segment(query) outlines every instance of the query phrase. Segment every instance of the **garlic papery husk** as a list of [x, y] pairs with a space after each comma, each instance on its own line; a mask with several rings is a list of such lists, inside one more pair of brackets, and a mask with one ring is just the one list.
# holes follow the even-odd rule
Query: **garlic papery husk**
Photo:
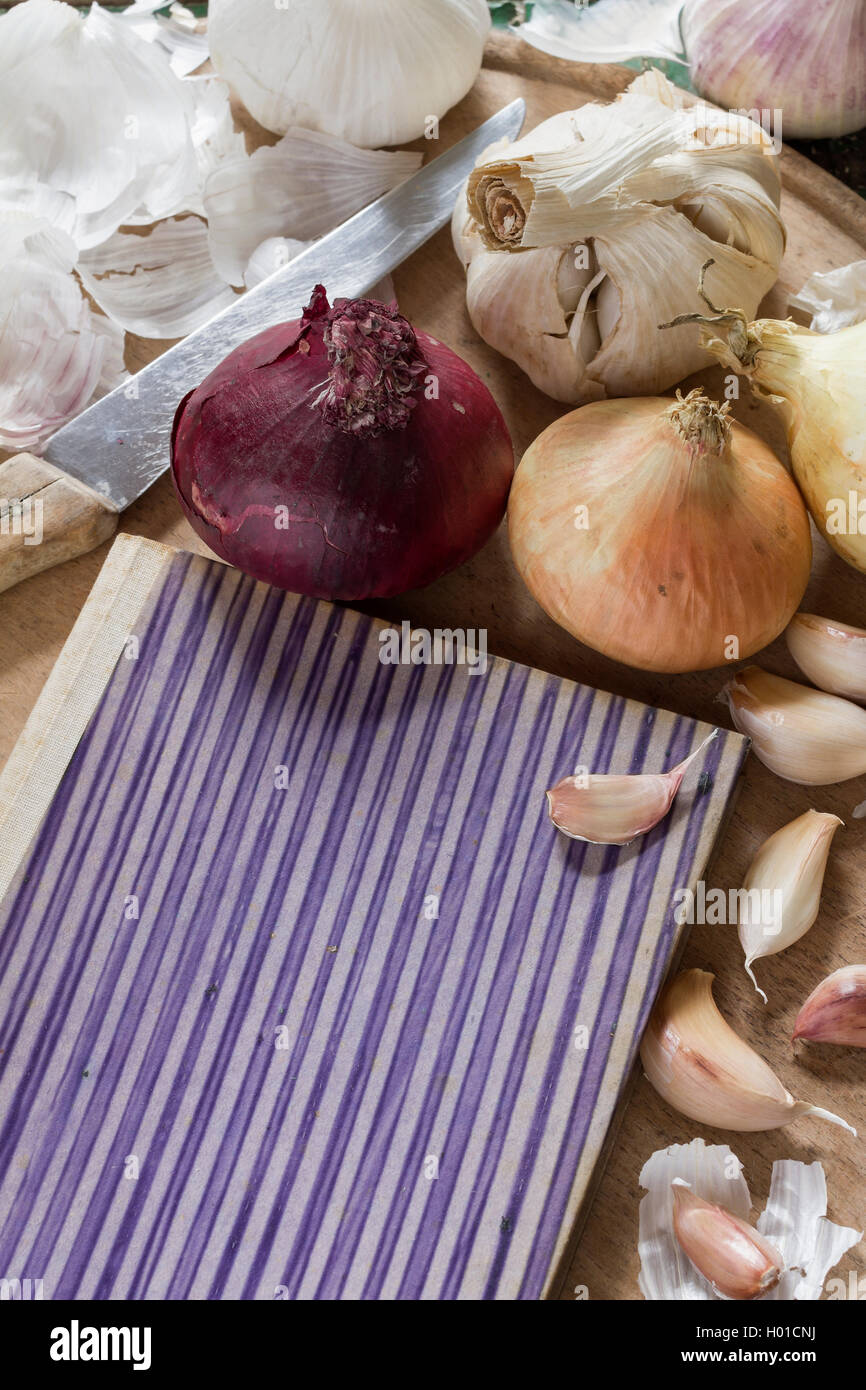
[[798, 666], [809, 679], [822, 690], [853, 700], [866, 701], [866, 629], [802, 612], [795, 615], [785, 632], [785, 638], [790, 652]]
[[[468, 266], [467, 304], [475, 327], [494, 348], [518, 363], [538, 387], [559, 400], [578, 403], [600, 398], [658, 393], [708, 363], [707, 356], [686, 330], [677, 337], [655, 332], [675, 304], [697, 308], [697, 275], [707, 256], [716, 259], [717, 293], [729, 300], [734, 285], [756, 305], [774, 281], [784, 249], [776, 159], [768, 137], [746, 117], [683, 105], [685, 95], [654, 70], [639, 76], [622, 96], [607, 106], [592, 104], [552, 117], [527, 135], [484, 152], [467, 181], [465, 209], [454, 222], [462, 261]], [[562, 274], [568, 260], [573, 274]]]
[[697, 1121], [714, 1127], [742, 1131], [772, 1130], [810, 1113], [856, 1133], [849, 1124], [829, 1111], [794, 1099], [760, 1056], [729, 1026], [715, 1005], [712, 993], [713, 975], [697, 968], [682, 972], [663, 988], [651, 1015], [639, 1052], [649, 1082], [674, 1109]]
[[831, 1043], [857, 1047], [866, 1047], [866, 965], [855, 964], [838, 969], [823, 980], [809, 996], [800, 1010], [795, 1023], [793, 1038], [814, 1042]]
[[678, 333], [688, 321], [701, 325], [701, 341], [725, 366], [746, 374], [754, 387], [782, 412], [794, 474], [814, 521], [830, 545], [852, 566], [866, 572], [866, 395], [861, 388], [866, 367], [866, 321], [830, 334], [817, 333], [788, 321], [765, 319], [752, 322], [739, 307], [717, 308], [721, 297], [706, 294], [703, 282], [710, 260], [700, 273], [699, 288], [710, 313], [680, 316], [665, 326]]
[[161, 46], [168, 54], [171, 70], [181, 79], [196, 71], [209, 58], [208, 45], [205, 29], [206, 22], [198, 19], [190, 10], [179, 4], [172, 4], [168, 15], [157, 15], [154, 11], [166, 8], [165, 0], [137, 0], [119, 15], [140, 36]]
[[811, 315], [810, 328], [815, 332], [830, 333], [863, 322], [866, 317], [866, 258], [825, 272], [815, 272], [807, 280], [798, 294], [789, 297], [789, 307], [798, 309]]
[[[752, 1201], [739, 1158], [725, 1145], [709, 1145], [698, 1137], [687, 1144], [674, 1145], [655, 1152], [640, 1170], [640, 1185], [646, 1190], [639, 1209], [640, 1288], [646, 1300], [711, 1301], [723, 1297], [684, 1254], [674, 1231], [674, 1189], [682, 1184], [705, 1203], [721, 1206], [737, 1220], [748, 1224]], [[770, 1291], [758, 1295], [760, 1301], [819, 1300], [828, 1271], [863, 1237], [861, 1232], [835, 1225], [827, 1219], [827, 1189], [821, 1164], [784, 1160], [774, 1162], [769, 1197], [764, 1211], [756, 1223], [759, 1237], [768, 1241], [780, 1259], [781, 1278]]]
[[120, 328], [91, 309], [73, 273], [77, 251], [70, 237], [47, 222], [24, 213], [0, 212], [0, 448], [23, 449], [38, 445], [101, 394], [119, 384], [126, 375], [123, 362], [123, 334]]
[[95, 249], [82, 253], [77, 268], [85, 288], [110, 317], [128, 331], [150, 338], [179, 338], [197, 329], [234, 301], [234, 292], [218, 275], [210, 256], [207, 227], [199, 217], [191, 216], [157, 223], [146, 236], [119, 231]]
[[564, 778], [546, 793], [550, 818], [556, 827], [570, 838], [596, 843], [625, 846], [660, 822], [668, 813], [680, 788], [687, 769], [719, 733], [714, 729], [689, 756], [668, 772], [659, 774], [579, 774]]
[[831, 785], [866, 773], [866, 711], [848, 701], [769, 673], [754, 665], [737, 672], [722, 692], [736, 729], [750, 738], [756, 755], [772, 771], [784, 779], [807, 785]]
[[208, 33], [211, 60], [261, 126], [281, 134], [294, 125], [321, 130], [363, 146], [394, 145], [435, 133], [436, 121], [465, 95], [478, 75], [491, 20], [486, 0], [368, 0], [293, 0], [278, 5], [266, 0], [209, 0]]
[[193, 90], [172, 72], [166, 52], [141, 38], [118, 17], [94, 4], [86, 16], [58, 0], [27, 0], [0, 18], [0, 83], [3, 89], [4, 128], [0, 149], [0, 183], [15, 189], [19, 208], [36, 211], [44, 189], [62, 194], [69, 207], [61, 225], [81, 249], [96, 246], [139, 212], [151, 221], [175, 212], [198, 183], [198, 164], [191, 134], [196, 112]]
[[719, 1204], [708, 1202], [696, 1194], [680, 1179], [673, 1184], [673, 1221], [675, 1234], [684, 1252], [717, 1293], [731, 1300], [750, 1300], [761, 1296], [777, 1285], [782, 1275], [782, 1258], [779, 1252], [746, 1221]]
[[778, 1285], [765, 1296], [766, 1301], [817, 1301], [821, 1296], [827, 1274], [850, 1248], [863, 1239], [863, 1232], [835, 1224], [827, 1218], [827, 1189], [824, 1171], [819, 1161], [809, 1164], [793, 1160], [777, 1160], [773, 1165], [770, 1190], [765, 1209], [757, 1223], [758, 1230], [780, 1251], [786, 1269]]
[[837, 816], [810, 809], [769, 837], [759, 849], [745, 876], [742, 889], [737, 894], [739, 938], [745, 953], [745, 968], [756, 989], [766, 1001], [766, 994], [759, 988], [751, 967], [755, 960], [781, 951], [798, 940], [812, 927], [818, 915], [822, 888], [832, 838], [842, 822]]
[[530, 18], [516, 29], [519, 36], [534, 47], [555, 57], [584, 62], [619, 63], [634, 57], [654, 57], [681, 61], [683, 49], [678, 20], [683, 0], [601, 0], [592, 6], [576, 5], [569, 0], [534, 0]]
[[866, 7], [861, 0], [732, 0], [685, 0], [681, 23], [693, 86], [703, 96], [725, 107], [742, 110], [763, 110], [783, 128], [785, 138], [841, 136], [866, 126]]
[[644, 670], [682, 672], [715, 667], [758, 651], [782, 631], [800, 603], [808, 580], [812, 554], [808, 515], [790, 475], [765, 443], [697, 389], [684, 398], [626, 399], [591, 403], [555, 421], [533, 441], [517, 469], [508, 504], [510, 546], [519, 573], [543, 609], [576, 638], [612, 658]]
[[392, 152], [362, 149], [333, 136], [299, 128], [290, 130], [277, 144], [219, 162], [205, 183], [203, 206], [208, 220], [212, 257], [225, 281], [241, 286], [246, 265], [256, 248], [267, 238], [282, 237], [306, 242], [325, 233], [418, 170], [422, 161], [422, 154], [410, 151]]

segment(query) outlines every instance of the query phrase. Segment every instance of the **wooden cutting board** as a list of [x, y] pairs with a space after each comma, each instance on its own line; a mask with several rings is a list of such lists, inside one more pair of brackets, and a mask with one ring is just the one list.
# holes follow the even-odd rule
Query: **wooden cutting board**
[[[866, 796], [866, 779], [812, 792], [780, 781], [750, 758], [740, 799], [711, 886], [737, 888], [759, 841], [810, 806], [838, 813], [847, 823], [834, 842], [821, 915], [806, 940], [763, 964], [762, 981], [771, 1001], [765, 1010], [742, 971], [740, 949], [733, 928], [694, 927], [683, 963], [715, 971], [717, 1002], [738, 1030], [760, 1050], [790, 1088], [844, 1115], [866, 1135], [866, 1055], [828, 1047], [794, 1053], [787, 1039], [799, 1005], [821, 977], [844, 963], [866, 959], [866, 911], [861, 888], [866, 823], [850, 820], [851, 807]], [[670, 1111], [642, 1078], [637, 1085], [562, 1295], [585, 1285], [591, 1298], [638, 1298], [636, 1245], [639, 1168], [655, 1148], [701, 1135], [714, 1142], [728, 1140], [743, 1162], [756, 1202], [766, 1194], [774, 1158], [822, 1159], [827, 1170], [830, 1217], [849, 1226], [866, 1225], [862, 1189], [862, 1145], [816, 1121], [803, 1120], [784, 1131], [738, 1137], [692, 1124]], [[504, 527], [476, 559], [426, 590], [368, 607], [378, 615], [423, 626], [486, 627], [491, 651], [596, 687], [713, 722], [727, 720], [716, 700], [725, 672], [665, 678], [632, 671], [580, 646], [548, 620], [522, 586], [510, 559]], [[535, 390], [521, 372], [478, 340], [464, 309], [464, 279], [445, 230], [400, 268], [394, 278], [401, 310], [417, 325], [441, 338], [466, 358], [487, 381], [506, 415], [519, 454], [564, 409]], [[6, 757], [98, 573], [105, 549], [44, 574], [0, 597], [0, 690], [4, 717], [0, 733], [0, 757]], [[628, 68], [567, 64], [539, 53], [510, 35], [491, 38], [484, 67], [470, 95], [441, 122], [439, 144], [417, 143], [431, 155], [446, 147], [516, 95], [527, 100], [527, 129], [555, 112], [616, 95], [634, 78]], [[787, 292], [797, 291], [810, 273], [866, 257], [866, 203], [802, 157], [786, 148], [782, 158], [783, 210], [790, 241], [778, 284], [762, 306], [763, 312], [785, 316]], [[814, 571], [804, 608], [866, 627], [866, 582], [816, 537]], [[180, 515], [166, 477], [124, 515], [121, 528], [188, 549], [203, 549]], [[745, 392], [734, 412], [786, 457], [784, 441], [773, 415]], [[797, 674], [781, 641], [761, 658], [767, 668], [792, 677]], [[146, 362], [166, 344], [131, 343], [129, 366]], [[853, 1249], [840, 1268], [866, 1271], [866, 1249]], [[689, 381], [719, 391], [720, 373], [711, 369]], [[270, 139], [246, 122], [252, 144]]]

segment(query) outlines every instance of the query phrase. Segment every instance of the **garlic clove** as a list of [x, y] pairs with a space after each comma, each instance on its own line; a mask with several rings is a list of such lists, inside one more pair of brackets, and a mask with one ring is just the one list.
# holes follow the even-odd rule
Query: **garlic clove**
[[817, 986], [804, 1003], [796, 1020], [792, 1039], [860, 1047], [866, 1047], [866, 965], [850, 965], [833, 972]]
[[830, 1112], [793, 1098], [763, 1059], [729, 1026], [715, 1005], [712, 993], [713, 975], [697, 968], [681, 972], [663, 989], [652, 1012], [640, 1049], [644, 1070], [653, 1087], [676, 1110], [693, 1119], [715, 1127], [741, 1131], [772, 1130], [810, 1113], [856, 1133], [848, 1123]]
[[581, 774], [564, 778], [547, 792], [549, 815], [555, 826], [570, 838], [596, 843], [625, 846], [654, 827], [670, 810], [688, 767], [719, 733], [714, 731], [684, 760], [668, 772], [659, 774]]
[[716, 1291], [729, 1299], [745, 1300], [757, 1298], [777, 1285], [782, 1273], [782, 1257], [772, 1244], [747, 1222], [719, 1204], [705, 1201], [680, 1180], [673, 1183], [673, 1221], [675, 1234], [683, 1250], [695, 1267], [711, 1284]]
[[766, 994], [759, 988], [751, 967], [755, 960], [781, 951], [804, 935], [816, 920], [831, 841], [842, 821], [836, 815], [810, 810], [769, 837], [759, 849], [748, 870], [738, 897], [739, 939], [746, 955], [745, 968], [756, 989], [766, 1001]]
[[866, 772], [866, 711], [837, 696], [821, 692], [769, 673], [754, 665], [737, 672], [720, 695], [727, 702], [736, 729], [751, 738], [754, 752], [764, 764], [780, 777], [805, 785], [826, 785], [844, 781]]
[[797, 613], [786, 630], [785, 637], [790, 652], [802, 672], [821, 690], [853, 700], [866, 701], [866, 629], [853, 626], [807, 613]]

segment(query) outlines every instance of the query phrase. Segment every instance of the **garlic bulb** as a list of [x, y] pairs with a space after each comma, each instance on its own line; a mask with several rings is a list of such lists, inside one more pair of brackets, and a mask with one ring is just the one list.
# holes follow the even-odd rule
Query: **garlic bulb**
[[778, 1284], [782, 1274], [782, 1256], [755, 1228], [720, 1204], [706, 1201], [681, 1180], [673, 1183], [673, 1225], [678, 1242], [695, 1267], [722, 1296], [735, 1300], [748, 1300], [760, 1297]]
[[860, 1047], [866, 1047], [866, 965], [850, 965], [831, 973], [808, 997], [797, 1016], [792, 1039]]
[[866, 126], [866, 5], [860, 0], [693, 0], [686, 0], [681, 22], [693, 86], [703, 96], [726, 108], [778, 112], [786, 137], [823, 137], [843, 135]]
[[641, 75], [618, 100], [607, 106], [592, 104], [554, 116], [520, 139], [484, 152], [467, 182], [466, 198], [459, 198], [451, 231], [467, 271], [467, 305], [473, 324], [487, 342], [520, 365], [538, 387], [559, 400], [574, 403], [662, 391], [708, 362], [705, 354], [685, 330], [679, 336], [656, 333], [657, 324], [696, 305], [698, 269], [708, 256], [715, 256], [717, 293], [730, 300], [733, 289], [755, 306], [774, 282], [784, 249], [776, 160], [768, 137], [745, 117], [701, 107], [683, 108], [684, 95], [653, 70]]
[[710, 668], [754, 653], [781, 633], [803, 597], [811, 566], [811, 538], [805, 506], [786, 470], [764, 442], [696, 389], [685, 398], [626, 399], [591, 403], [555, 421], [530, 446], [518, 467], [509, 501], [509, 537], [514, 560], [526, 584], [547, 613], [581, 641], [615, 659], [640, 669], [679, 672]]
[[717, 308], [702, 286], [712, 259], [700, 271], [699, 290], [711, 313], [680, 316], [664, 326], [679, 332], [688, 321], [701, 325], [701, 341], [725, 366], [744, 373], [761, 394], [782, 412], [794, 474], [814, 521], [830, 545], [852, 566], [866, 572], [866, 399], [862, 387], [866, 353], [866, 321], [830, 334], [819, 334], [788, 321], [765, 319], [752, 322], [740, 308]]
[[790, 652], [799, 667], [808, 678], [822, 690], [853, 700], [866, 701], [866, 630], [843, 623], [800, 612], [795, 615], [785, 632], [786, 641]]
[[550, 818], [554, 825], [570, 838], [597, 843], [625, 846], [660, 822], [669, 811], [678, 792], [687, 769], [719, 732], [715, 728], [689, 756], [668, 772], [657, 774], [590, 774], [565, 777], [547, 792]]
[[422, 136], [469, 91], [480, 69], [484, 45], [491, 21], [485, 0], [338, 0], [209, 0], [208, 35], [212, 62], [261, 126], [281, 134], [294, 124], [333, 134], [361, 146], [396, 145]]
[[844, 1120], [823, 1109], [795, 1100], [760, 1056], [732, 1030], [716, 1007], [712, 993], [713, 974], [697, 969], [684, 970], [662, 990], [651, 1015], [639, 1052], [649, 1082], [676, 1111], [707, 1125], [741, 1131], [756, 1131], [777, 1128], [811, 1113], [855, 1132]]
[[754, 752], [762, 762], [780, 777], [805, 785], [828, 785], [844, 781], [866, 773], [866, 711], [847, 701], [771, 674], [755, 666], [738, 671], [722, 692], [737, 730], [751, 738]]
[[759, 849], [746, 874], [738, 900], [739, 939], [746, 955], [745, 969], [766, 1003], [766, 994], [758, 986], [751, 967], [755, 960], [781, 951], [798, 940], [812, 927], [818, 915], [822, 887], [832, 838], [842, 822], [836, 815], [809, 810], [769, 837]]

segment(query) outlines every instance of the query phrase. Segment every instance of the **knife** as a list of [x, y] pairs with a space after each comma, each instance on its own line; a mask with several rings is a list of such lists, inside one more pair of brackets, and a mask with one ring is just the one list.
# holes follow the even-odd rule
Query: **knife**
[[41, 457], [23, 452], [0, 464], [0, 590], [100, 545], [114, 533], [121, 513], [169, 467], [169, 435], [177, 405], [231, 350], [268, 326], [299, 317], [315, 285], [323, 282], [331, 299], [361, 296], [438, 231], [450, 218], [460, 186], [485, 148], [498, 139], [517, 137], [524, 121], [525, 102], [517, 98], [454, 146], [314, 244], [56, 432], [45, 445]]

